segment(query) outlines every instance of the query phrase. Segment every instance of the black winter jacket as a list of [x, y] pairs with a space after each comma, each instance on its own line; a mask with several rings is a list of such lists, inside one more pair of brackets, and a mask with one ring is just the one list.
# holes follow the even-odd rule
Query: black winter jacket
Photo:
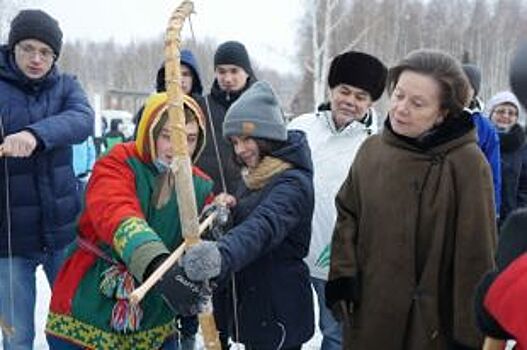
[[[305, 135], [302, 131], [290, 131], [286, 146], [273, 153], [273, 156], [291, 163], [294, 167], [274, 176], [261, 190], [249, 190], [242, 184], [237, 206], [233, 211], [234, 227], [218, 240], [218, 246], [222, 255], [222, 277], [234, 271], [236, 278], [236, 289], [240, 342], [257, 349], [278, 349], [298, 346], [310, 339], [314, 330], [314, 314], [308, 267], [303, 260], [308, 253], [311, 236], [311, 222], [314, 204], [313, 173], [310, 152]], [[224, 310], [232, 316], [234, 310]], [[235, 337], [235, 331], [230, 335]]]

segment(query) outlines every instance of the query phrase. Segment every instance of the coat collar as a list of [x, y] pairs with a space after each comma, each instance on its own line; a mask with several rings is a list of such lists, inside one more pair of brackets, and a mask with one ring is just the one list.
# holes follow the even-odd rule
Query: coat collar
[[386, 118], [384, 130], [382, 136], [384, 141], [397, 147], [407, 149], [415, 152], [436, 154], [439, 153], [444, 153], [450, 150], [472, 142], [477, 143], [477, 134], [473, 120], [468, 112], [463, 112], [460, 116], [447, 119], [444, 123], [428, 132], [424, 135], [418, 138], [411, 138], [401, 135], [395, 133], [392, 128], [388, 117]]
[[338, 129], [335, 124], [332, 114], [331, 110], [320, 110], [317, 112], [317, 116], [323, 119], [327, 125], [332, 134], [340, 134], [351, 133], [355, 130], [365, 131], [369, 134], [373, 133], [371, 128], [373, 117], [373, 111], [370, 107], [367, 112], [366, 116], [360, 121], [352, 121], [342, 128]]
[[253, 76], [249, 76], [246, 84], [241, 90], [234, 92], [229, 93], [221, 89], [216, 79], [214, 81], [211, 89], [211, 93], [212, 97], [227, 109], [229, 108], [231, 104], [235, 102], [241, 95], [244, 92], [257, 80]]

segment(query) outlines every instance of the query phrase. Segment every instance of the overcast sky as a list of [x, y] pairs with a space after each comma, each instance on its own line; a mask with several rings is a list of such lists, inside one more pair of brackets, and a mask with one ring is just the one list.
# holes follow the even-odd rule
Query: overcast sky
[[[196, 14], [191, 17], [196, 38], [212, 37], [220, 42], [228, 40], [239, 40], [247, 46], [250, 55], [263, 65], [276, 67], [284, 72], [295, 68], [290, 61], [295, 52], [294, 46], [299, 18], [302, 14], [302, 0], [266, 0], [262, 1], [246, 0], [194, 0]], [[181, 1], [157, 0], [27, 0], [19, 2], [23, 8], [34, 7], [42, 8], [58, 19], [64, 32], [65, 40], [80, 39], [105, 40], [112, 38], [120, 42], [156, 37], [165, 31], [170, 14]], [[184, 38], [190, 37], [189, 25], [185, 25]]]

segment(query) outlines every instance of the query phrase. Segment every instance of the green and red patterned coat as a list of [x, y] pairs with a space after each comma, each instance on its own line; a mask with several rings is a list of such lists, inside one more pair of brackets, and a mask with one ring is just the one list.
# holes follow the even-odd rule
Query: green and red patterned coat
[[[86, 207], [78, 222], [78, 240], [69, 257], [62, 268], [54, 284], [46, 331], [49, 334], [90, 349], [159, 349], [166, 339], [176, 332], [174, 316], [160, 295], [154, 290], [148, 293], [137, 308], [129, 304], [127, 298], [129, 292], [138, 285], [148, 264], [157, 256], [174, 250], [182, 241], [177, 202], [174, 191], [164, 206], [155, 205], [153, 199], [162, 177], [151, 160], [155, 159], [154, 132], [147, 132], [155, 129], [166, 109], [166, 94], [157, 94], [150, 98], [144, 110], [136, 142], [123, 143], [115, 146], [110, 153], [96, 163], [86, 192]], [[211, 198], [212, 180], [197, 168], [193, 167], [193, 179], [198, 208], [202, 208]], [[203, 115], [193, 100], [185, 98], [185, 105], [202, 119]]]

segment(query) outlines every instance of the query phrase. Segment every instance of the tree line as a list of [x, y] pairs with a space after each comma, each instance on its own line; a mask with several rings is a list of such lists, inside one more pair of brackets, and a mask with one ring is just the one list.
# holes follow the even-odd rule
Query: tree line
[[508, 69], [512, 55], [519, 40], [525, 37], [527, 26], [527, 14], [524, 0], [330, 0], [324, 1], [304, 0], [305, 13], [300, 28], [301, 45], [298, 55], [299, 67], [303, 67], [302, 82], [291, 106], [294, 111], [310, 110], [324, 98], [319, 93], [327, 91], [326, 80], [328, 63], [326, 60], [339, 53], [351, 49], [364, 51], [377, 56], [389, 66], [393, 65], [411, 51], [420, 48], [432, 48], [446, 51], [463, 61], [473, 63], [479, 66], [482, 72], [482, 87], [480, 96], [485, 100], [498, 91], [508, 88]]
[[[462, 60], [477, 64], [482, 69], [482, 87], [480, 96], [485, 100], [497, 91], [508, 88], [508, 65], [518, 42], [527, 32], [527, 9], [523, 0], [304, 0], [302, 8], [304, 12], [299, 18], [297, 28], [297, 47], [291, 47], [297, 68], [292, 72], [285, 74], [259, 64], [263, 58], [251, 56], [258, 79], [268, 80], [276, 89], [286, 111], [295, 114], [311, 111], [326, 98], [327, 90], [326, 79], [330, 61], [334, 55], [350, 49], [364, 51], [377, 56], [390, 67], [411, 51], [420, 48], [433, 48], [446, 51]], [[163, 59], [163, 35], [154, 38], [126, 44], [117, 43], [111, 40], [102, 42], [66, 41], [58, 64], [63, 70], [77, 75], [89, 93], [102, 93], [106, 88], [147, 92], [154, 91], [156, 73]], [[196, 42], [191, 40], [182, 44], [196, 54], [201, 70], [203, 86], [208, 90], [213, 79], [213, 54], [219, 42], [209, 37]], [[9, 21], [20, 6], [20, 1], [0, 0], [0, 39], [6, 40]], [[386, 101], [381, 101], [381, 111]]]

